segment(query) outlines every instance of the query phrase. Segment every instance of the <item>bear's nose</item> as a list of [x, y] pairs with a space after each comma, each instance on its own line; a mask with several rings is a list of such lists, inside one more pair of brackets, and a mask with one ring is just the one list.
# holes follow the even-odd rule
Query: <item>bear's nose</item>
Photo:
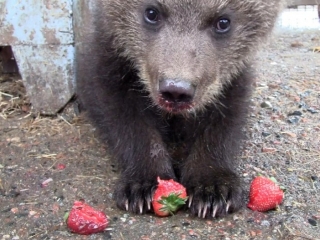
[[167, 101], [178, 103], [188, 103], [192, 102], [195, 92], [195, 87], [189, 82], [184, 80], [176, 79], [168, 79], [160, 81], [159, 86], [159, 91], [161, 95], [162, 98]]

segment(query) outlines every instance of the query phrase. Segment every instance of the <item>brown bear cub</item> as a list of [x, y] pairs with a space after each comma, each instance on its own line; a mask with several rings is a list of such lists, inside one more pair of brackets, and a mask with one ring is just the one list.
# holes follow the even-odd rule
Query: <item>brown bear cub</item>
[[100, 133], [102, 140], [107, 143], [111, 157], [119, 162], [121, 174], [115, 189], [114, 197], [119, 208], [137, 213], [150, 211], [152, 195], [156, 185], [157, 175], [164, 179], [174, 179], [185, 186], [189, 196], [188, 205], [192, 213], [201, 217], [218, 217], [237, 210], [244, 204], [242, 183], [235, 170], [237, 166], [235, 160], [243, 134], [241, 130], [244, 126], [248, 109], [253, 76], [252, 75], [251, 58], [259, 43], [265, 39], [273, 27], [280, 6], [279, 0], [141, 0], [100, 0], [96, 2], [95, 29], [84, 53], [78, 55], [78, 95], [91, 120]]

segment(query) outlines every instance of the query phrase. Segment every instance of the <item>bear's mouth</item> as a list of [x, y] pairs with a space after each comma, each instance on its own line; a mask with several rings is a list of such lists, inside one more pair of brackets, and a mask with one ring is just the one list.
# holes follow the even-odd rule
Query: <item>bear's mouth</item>
[[161, 96], [160, 96], [158, 102], [160, 107], [166, 111], [172, 113], [181, 113], [189, 110], [193, 108], [194, 106], [193, 102], [184, 102], [172, 101], [168, 100]]

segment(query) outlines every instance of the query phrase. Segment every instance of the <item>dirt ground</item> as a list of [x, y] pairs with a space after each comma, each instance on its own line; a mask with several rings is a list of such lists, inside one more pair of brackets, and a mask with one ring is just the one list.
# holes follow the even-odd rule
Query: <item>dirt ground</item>
[[[172, 217], [159, 219], [152, 214], [136, 215], [118, 210], [112, 199], [112, 190], [118, 176], [113, 163], [108, 159], [106, 149], [95, 136], [95, 129], [80, 116], [74, 116], [72, 104], [65, 112], [53, 117], [40, 116], [32, 112], [19, 77], [15, 76], [0, 74], [0, 240], [37, 239], [175, 239], [320, 239], [320, 74], [320, 53], [312, 50], [320, 44], [320, 32], [308, 30], [299, 32], [277, 31], [267, 46], [262, 47], [257, 59], [257, 75], [256, 90], [252, 99], [252, 112], [245, 130], [248, 137], [244, 142], [241, 154], [239, 158], [240, 166], [238, 170], [246, 185], [247, 192], [252, 178], [259, 174], [275, 177], [286, 189], [285, 198], [278, 210], [262, 213], [254, 212], [246, 208], [223, 219], [199, 219], [190, 215], [187, 210], [182, 210]], [[86, 236], [81, 236], [69, 232], [63, 219], [64, 214], [70, 210], [74, 201], [80, 199], [84, 200], [95, 208], [102, 210], [109, 216], [110, 224], [103, 233]]]

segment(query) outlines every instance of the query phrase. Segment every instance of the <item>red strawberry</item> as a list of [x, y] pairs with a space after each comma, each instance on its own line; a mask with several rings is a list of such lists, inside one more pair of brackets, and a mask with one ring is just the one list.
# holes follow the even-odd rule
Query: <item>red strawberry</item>
[[283, 201], [284, 193], [281, 188], [277, 185], [275, 179], [270, 179], [265, 177], [259, 176], [253, 180], [253, 181], [250, 188], [250, 195], [249, 202], [247, 206], [251, 209], [255, 211], [259, 211], [262, 212], [270, 210], [275, 208]]
[[158, 177], [157, 179], [158, 183], [157, 189], [154, 193], [152, 203], [155, 214], [159, 216], [164, 216], [173, 215], [180, 207], [186, 203], [187, 198], [186, 189], [179, 183], [178, 183], [171, 179], [169, 180], [162, 180]]
[[75, 233], [86, 235], [103, 231], [107, 226], [108, 225], [108, 221], [106, 215], [102, 212], [94, 209], [90, 206], [80, 201], [75, 201], [71, 211], [70, 212], [66, 217], [67, 219], [66, 218], [67, 225], [70, 230]]

